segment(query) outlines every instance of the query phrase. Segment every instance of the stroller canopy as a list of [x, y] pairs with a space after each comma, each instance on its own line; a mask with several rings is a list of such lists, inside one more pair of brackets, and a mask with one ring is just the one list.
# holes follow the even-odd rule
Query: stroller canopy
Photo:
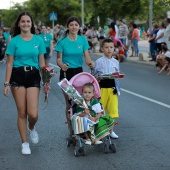
[[94, 86], [95, 91], [94, 94], [94, 98], [99, 99], [100, 97], [100, 88], [98, 82], [95, 77], [90, 74], [86, 72], [81, 72], [83, 73], [80, 73], [71, 78], [69, 82], [70, 82], [75, 89], [81, 94], [82, 94], [82, 86], [86, 83], [92, 83]]

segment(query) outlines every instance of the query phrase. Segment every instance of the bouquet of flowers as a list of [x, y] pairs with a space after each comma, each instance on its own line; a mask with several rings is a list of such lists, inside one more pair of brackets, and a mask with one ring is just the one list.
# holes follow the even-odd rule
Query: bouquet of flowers
[[125, 74], [121, 74], [118, 72], [113, 72], [115, 73], [100, 74], [95, 77], [97, 77], [101, 79], [120, 79], [124, 78]]
[[45, 96], [44, 101], [46, 104], [46, 105], [43, 109], [43, 110], [47, 107], [48, 101], [48, 95], [50, 90], [50, 86], [51, 78], [56, 74], [56, 70], [55, 72], [53, 67], [45, 66], [41, 69], [41, 70], [43, 85], [43, 89]]
[[[59, 82], [58, 84], [64, 91], [68, 96], [70, 98], [80, 107], [85, 108], [89, 108], [91, 110], [87, 105], [84, 99], [81, 95], [71, 84], [65, 77], [64, 79]], [[88, 120], [94, 124], [98, 123], [98, 121], [95, 122], [89, 119]], [[89, 116], [91, 117], [91, 113]]]
[[85, 108], [89, 108], [88, 107], [85, 101], [84, 100], [84, 99], [80, 94], [71, 84], [65, 77], [64, 79], [59, 82], [58, 84], [64, 91], [68, 96], [70, 98], [78, 105], [81, 107]]

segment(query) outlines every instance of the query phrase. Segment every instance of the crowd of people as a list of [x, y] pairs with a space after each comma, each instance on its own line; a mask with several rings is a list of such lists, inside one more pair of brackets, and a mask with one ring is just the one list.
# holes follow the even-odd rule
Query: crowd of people
[[164, 22], [160, 22], [158, 26], [155, 22], [153, 25], [153, 29], [148, 35], [148, 41], [150, 45], [150, 52], [152, 59], [149, 61], [156, 61], [156, 66], [159, 74], [160, 73], [164, 71], [164, 70], [168, 71], [167, 75], [170, 75], [170, 39], [170, 19], [168, 18], [166, 18]]

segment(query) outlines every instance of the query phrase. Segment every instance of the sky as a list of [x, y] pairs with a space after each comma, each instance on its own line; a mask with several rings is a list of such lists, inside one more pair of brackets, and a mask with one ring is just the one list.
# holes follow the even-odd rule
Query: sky
[[11, 1], [11, 6], [13, 6], [13, 3], [21, 3], [27, 0], [0, 0], [0, 9], [9, 9], [10, 7], [10, 3]]

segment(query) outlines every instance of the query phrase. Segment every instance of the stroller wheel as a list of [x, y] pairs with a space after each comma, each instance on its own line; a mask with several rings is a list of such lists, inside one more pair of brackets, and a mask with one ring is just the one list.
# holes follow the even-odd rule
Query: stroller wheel
[[76, 156], [77, 158], [79, 153], [77, 148], [75, 146], [74, 151], [75, 158]]
[[75, 146], [76, 146], [76, 139], [74, 137], [72, 140], [72, 145]]
[[110, 151], [114, 153], [116, 153], [116, 149], [115, 144], [110, 144], [109, 147]]
[[68, 139], [67, 137], [66, 142], [67, 147], [69, 147], [71, 142], [69, 138]]
[[106, 153], [108, 153], [108, 148], [107, 144], [104, 144], [104, 153], [108, 154]]
[[82, 147], [79, 149], [79, 153], [81, 153], [81, 155], [86, 156], [86, 151], [84, 147]]

